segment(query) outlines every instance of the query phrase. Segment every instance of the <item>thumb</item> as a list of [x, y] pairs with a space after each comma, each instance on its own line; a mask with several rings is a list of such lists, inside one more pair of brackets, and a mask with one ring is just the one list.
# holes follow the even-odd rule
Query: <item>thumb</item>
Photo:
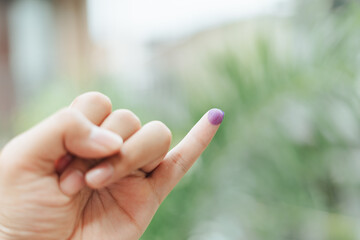
[[50, 174], [55, 172], [55, 161], [62, 157], [68, 153], [75, 155], [82, 158], [101, 158], [112, 155], [119, 151], [123, 141], [118, 135], [104, 129], [102, 129], [92, 123], [78, 111], [73, 109], [65, 109], [58, 112], [49, 118], [45, 120], [33, 128], [12, 140], [3, 150], [0, 160], [1, 169], [8, 171], [12, 169], [16, 171], [24, 170], [39, 174]]

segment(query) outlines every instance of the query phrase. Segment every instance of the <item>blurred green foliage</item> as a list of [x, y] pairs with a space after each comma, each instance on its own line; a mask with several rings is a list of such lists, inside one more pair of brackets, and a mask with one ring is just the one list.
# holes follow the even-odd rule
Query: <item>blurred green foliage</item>
[[[227, 50], [212, 57], [207, 78], [203, 79], [194, 72], [193, 81], [186, 81], [189, 106], [196, 120], [210, 103], [217, 104], [226, 112], [225, 120], [217, 136], [194, 170], [174, 193], [170, 195], [161, 208], [143, 239], [287, 239], [332, 239], [342, 240], [359, 239], [360, 207], [360, 142], [359, 133], [360, 111], [359, 86], [360, 54], [360, 5], [354, 1], [335, 6], [328, 1], [319, 1], [317, 5], [305, 0], [298, 5], [298, 14], [285, 20], [282, 30], [277, 32], [262, 28], [255, 32], [254, 41], [245, 44], [239, 40], [238, 46], [229, 46]], [[205, 60], [199, 68], [209, 64]]]

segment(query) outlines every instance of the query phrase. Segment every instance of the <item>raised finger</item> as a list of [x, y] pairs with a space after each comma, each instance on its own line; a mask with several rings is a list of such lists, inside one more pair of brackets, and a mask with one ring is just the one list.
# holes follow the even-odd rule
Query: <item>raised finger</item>
[[166, 156], [164, 160], [160, 164], [154, 171], [148, 181], [152, 181], [162, 201], [175, 186], [190, 168], [199, 157], [211, 141], [218, 129], [223, 119], [224, 115], [223, 111], [216, 109], [212, 109], [204, 115], [179, 144], [172, 149]]

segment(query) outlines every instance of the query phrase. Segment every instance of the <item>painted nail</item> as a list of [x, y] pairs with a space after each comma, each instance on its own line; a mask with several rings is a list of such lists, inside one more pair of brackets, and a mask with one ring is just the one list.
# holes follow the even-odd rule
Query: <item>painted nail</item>
[[89, 185], [94, 188], [100, 188], [104, 186], [112, 177], [114, 173], [114, 169], [112, 165], [108, 163], [103, 163], [88, 172], [85, 177], [88, 184]]
[[118, 135], [108, 130], [102, 129], [98, 127], [94, 127], [90, 135], [90, 139], [104, 148], [105, 148], [108, 150], [113, 150], [118, 149], [123, 142], [122, 138]]
[[64, 194], [71, 196], [79, 192], [85, 185], [84, 177], [82, 172], [76, 169], [72, 169], [67, 172], [64, 173], [64, 175], [60, 181], [60, 188]]
[[215, 125], [219, 125], [223, 120], [225, 114], [224, 113], [222, 110], [214, 108], [215, 109], [211, 109], [208, 113], [208, 119], [211, 124]]

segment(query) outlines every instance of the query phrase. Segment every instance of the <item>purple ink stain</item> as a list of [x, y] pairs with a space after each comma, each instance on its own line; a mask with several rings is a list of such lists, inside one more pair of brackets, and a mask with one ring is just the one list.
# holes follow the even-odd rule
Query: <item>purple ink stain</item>
[[208, 119], [211, 124], [215, 125], [219, 125], [223, 120], [224, 116], [224, 112], [222, 110], [214, 108], [215, 109], [211, 109], [208, 113]]

